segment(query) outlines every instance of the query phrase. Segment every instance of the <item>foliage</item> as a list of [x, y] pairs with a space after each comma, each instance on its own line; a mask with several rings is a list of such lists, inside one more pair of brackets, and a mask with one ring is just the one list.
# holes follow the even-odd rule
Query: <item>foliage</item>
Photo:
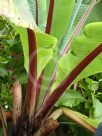
[[[12, 101], [12, 87], [13, 83], [17, 80], [20, 80], [23, 84], [27, 83], [27, 79], [25, 77], [24, 81], [22, 78], [22, 75], [24, 79], [25, 75], [26, 75], [27, 78], [27, 75], [23, 66], [24, 62], [23, 59], [22, 48], [20, 40], [19, 35], [16, 35], [14, 30], [12, 26], [8, 24], [7, 20], [3, 19], [5, 18], [0, 18], [0, 100], [1, 106], [6, 107], [4, 108], [8, 110], [8, 108], [11, 109]], [[26, 82], [25, 81], [25, 79], [26, 79]], [[21, 73], [23, 74], [20, 74]]]
[[[42, 74], [43, 76], [42, 81], [38, 88], [40, 88], [40, 96], [35, 95], [39, 98], [39, 103], [37, 109], [37, 116], [41, 111], [43, 109], [44, 102], [46, 95], [46, 90], [50, 91], [49, 92], [47, 98], [48, 101], [50, 99], [57, 87], [60, 87], [64, 80], [72, 71], [75, 68], [82, 62], [84, 58], [88, 55], [102, 43], [102, 18], [101, 13], [102, 7], [102, 2], [97, 3], [97, 4], [93, 1], [87, 2], [80, 0], [75, 1], [73, 0], [54, 0], [54, 9], [52, 8], [53, 15], [50, 23], [48, 16], [50, 11], [48, 6], [51, 6], [51, 1], [41, 0], [38, 1], [38, 10], [36, 6], [36, 1], [32, 0], [24, 0], [20, 1], [16, 0], [12, 1], [9, 0], [4, 2], [0, 1], [0, 12], [3, 17], [0, 18], [0, 105], [6, 109], [4, 110], [12, 110], [12, 87], [15, 82], [19, 80], [22, 85], [22, 90], [25, 97], [25, 89], [26, 85], [29, 84], [29, 76], [27, 80], [27, 76], [31, 72], [28, 68], [33, 66], [30, 66], [30, 60], [29, 51], [30, 53], [29, 44], [28, 29], [32, 29], [35, 35], [36, 40], [37, 54], [33, 52], [32, 56], [37, 56], [37, 77], [38, 81]], [[101, 111], [102, 103], [102, 92], [101, 94], [102, 86], [102, 52], [80, 73], [74, 81], [71, 81], [71, 85], [67, 90], [61, 97], [55, 105], [55, 109], [61, 106], [68, 107], [78, 112], [75, 112], [76, 116], [82, 119], [91, 125], [97, 126], [102, 120], [102, 109]], [[76, 136], [80, 133], [80, 135], [84, 133], [78, 130], [78, 125], [75, 126], [70, 124], [63, 126], [69, 127], [68, 134]], [[81, 20], [84, 13], [90, 5], [92, 9], [91, 14], [86, 16], [83, 21], [79, 29], [77, 27]], [[50, 88], [48, 87], [51, 82], [51, 79], [54, 72], [56, 73]], [[64, 120], [62, 116], [59, 121], [65, 122], [70, 120], [65, 119]], [[70, 46], [68, 51], [64, 53], [66, 46]], [[48, 26], [49, 31], [47, 31], [47, 24], [49, 24], [51, 23], [50, 27]], [[77, 30], [80, 36], [74, 35]], [[64, 127], [60, 126], [63, 132]], [[69, 45], [68, 41], [72, 40]], [[28, 90], [31, 91], [31, 97], [32, 95], [32, 90]], [[63, 135], [65, 133], [61, 132]], [[60, 132], [56, 132], [56, 134]], [[93, 15], [96, 14], [97, 16]], [[35, 68], [36, 71], [36, 65]]]

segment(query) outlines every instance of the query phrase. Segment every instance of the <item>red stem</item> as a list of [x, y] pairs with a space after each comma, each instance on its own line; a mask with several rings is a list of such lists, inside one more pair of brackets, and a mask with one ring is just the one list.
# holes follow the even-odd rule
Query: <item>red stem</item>
[[[52, 19], [53, 15], [54, 5], [54, 0], [50, 0], [49, 11], [47, 21], [46, 28], [45, 32], [48, 34], [50, 34], [51, 28]], [[41, 87], [42, 82], [43, 78], [43, 74], [44, 72], [43, 70], [37, 82], [37, 87], [36, 100], [36, 107], [35, 108], [37, 108], [37, 103], [38, 105], [39, 98]], [[36, 110], [37, 109], [35, 109], [35, 110]]]
[[[68, 51], [70, 47], [70, 45], [74, 37], [76, 37], [79, 33], [86, 20], [92, 9], [96, 3], [96, 1], [94, 1], [96, 0], [92, 1], [87, 9], [83, 15], [76, 28], [75, 27], [75, 31], [74, 31], [72, 36], [69, 40], [66, 46], [62, 52], [60, 56], [61, 57], [68, 52]], [[56, 69], [57, 65], [56, 65], [52, 76], [50, 82], [46, 93], [42, 104], [44, 104], [45, 103], [47, 98], [49, 94], [54, 81], [54, 80], [56, 76]]]
[[43, 119], [53, 107], [56, 102], [65, 91], [71, 84], [75, 79], [90, 62], [102, 52], [102, 44], [101, 44], [96, 48], [86, 57], [81, 61], [81, 63], [76, 66], [72, 71], [62, 82], [54, 91], [49, 97], [46, 102], [41, 108], [39, 112], [37, 113], [36, 117], [41, 117]]
[[39, 100], [40, 93], [41, 87], [43, 76], [43, 72], [42, 72], [39, 78], [38, 78], [36, 91], [36, 99], [35, 108], [34, 112], [36, 113], [37, 108]]
[[[27, 88], [26, 99], [26, 109], [28, 113], [29, 111], [30, 110], [32, 110], [32, 111], [29, 112], [34, 112], [34, 113], [35, 113], [37, 102], [39, 95], [37, 85], [36, 81], [37, 83], [37, 53], [36, 44], [36, 40], [34, 32], [31, 30], [29, 29], [27, 30], [28, 32], [29, 48], [29, 75]], [[38, 26], [38, 2], [39, 1], [35, 0], [36, 2], [36, 23]], [[32, 108], [34, 105], [34, 111], [33, 110], [33, 109]], [[35, 56], [32, 56], [33, 55]]]
[[[35, 99], [34, 99], [36, 95], [36, 90], [37, 74], [37, 57], [36, 42], [36, 38], [34, 33], [33, 30], [32, 30], [28, 28], [27, 30], [28, 34], [29, 48], [29, 72], [28, 81], [26, 93], [26, 101], [25, 99], [26, 105], [26, 109], [28, 113], [30, 112], [35, 112], [34, 111], [35, 103]], [[31, 111], [28, 110], [31, 110], [33, 111]], [[32, 109], [33, 106], [33, 109]]]
[[[46, 28], [45, 32], [48, 34], [50, 34], [52, 21], [54, 8], [54, 0], [50, 0], [49, 10], [48, 15], [47, 21]], [[41, 105], [43, 105], [43, 104], [46, 100], [46, 99], [49, 94], [49, 90], [52, 83], [53, 77], [52, 77], [49, 85], [43, 100]], [[42, 80], [43, 80], [43, 79], [42, 78]]]
[[54, 0], [50, 0], [49, 12], [48, 15], [46, 28], [45, 32], [49, 34], [50, 34], [52, 21], [53, 14], [54, 8]]

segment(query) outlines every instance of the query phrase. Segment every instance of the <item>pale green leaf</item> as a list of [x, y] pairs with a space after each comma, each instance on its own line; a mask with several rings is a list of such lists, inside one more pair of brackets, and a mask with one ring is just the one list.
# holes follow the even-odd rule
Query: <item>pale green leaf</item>
[[[96, 23], [92, 23], [88, 24], [85, 28], [84, 33], [83, 35], [78, 37], [74, 39], [72, 43], [69, 51], [65, 56], [61, 58], [59, 62], [57, 75], [55, 85], [54, 83], [54, 88], [59, 85], [64, 78], [81, 62], [87, 55], [99, 45], [102, 43], [102, 22], [98, 22]], [[84, 78], [97, 73], [102, 72], [102, 54], [101, 54], [91, 62], [81, 73], [75, 80], [74, 83], [79, 81]]]

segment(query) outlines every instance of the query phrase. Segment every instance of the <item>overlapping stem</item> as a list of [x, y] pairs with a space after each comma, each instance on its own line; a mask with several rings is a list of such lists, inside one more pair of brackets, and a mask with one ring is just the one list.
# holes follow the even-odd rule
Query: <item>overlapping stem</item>
[[[79, 33], [85, 22], [91, 11], [96, 3], [96, 0], [93, 0], [90, 4], [89, 6], [83, 15], [75, 29], [72, 36], [71, 37], [68, 42], [66, 46], [60, 55], [60, 57], [61, 57], [68, 52], [68, 51], [70, 47], [70, 45], [74, 37], [76, 37]], [[57, 65], [57, 63], [55, 67], [55, 68], [50, 81], [49, 85], [47, 89], [47, 91], [44, 98], [42, 105], [46, 102], [47, 97], [48, 97], [52, 86], [56, 76], [56, 71], [57, 67], [56, 69]]]
[[36, 44], [36, 40], [35, 33], [33, 32], [34, 31], [28, 28], [27, 30], [28, 34], [29, 46], [29, 70], [28, 81], [26, 93], [26, 111], [31, 114], [30, 115], [31, 117], [33, 113], [34, 115], [35, 100], [36, 92], [37, 76], [37, 53]]
[[75, 29], [73, 33], [66, 46], [62, 52], [61, 55], [62, 56], [67, 53], [70, 47], [70, 45], [74, 37], [76, 37], [79, 33], [84, 24], [86, 20], [93, 8], [96, 3], [96, 0], [93, 0], [90, 4], [88, 8], [86, 10], [78, 24]]
[[[54, 0], [50, 0], [49, 10], [47, 20], [46, 28], [45, 32], [48, 34], [50, 34], [52, 21], [53, 14], [54, 6]], [[37, 91], [36, 95], [37, 93], [36, 98], [36, 109], [37, 107], [37, 106], [39, 98], [41, 87], [42, 82], [43, 78], [43, 75], [44, 71], [42, 71], [42, 72], [39, 78], [38, 77], [37, 86]]]
[[[28, 28], [27, 31], [28, 35], [29, 49], [29, 70], [28, 81], [26, 93], [26, 111], [31, 115], [29, 115], [30, 117], [34, 115], [36, 108], [38, 96], [37, 89], [37, 50], [36, 43], [36, 39], [34, 31]], [[36, 23], [38, 26], [38, 2], [39, 1], [35, 0], [36, 2]]]
[[60, 97], [71, 84], [76, 78], [84, 69], [84, 68], [88, 66], [88, 64], [94, 60], [94, 58], [96, 58], [102, 51], [102, 44], [100, 44], [100, 45], [96, 47], [93, 51], [80, 62], [80, 64], [79, 64], [73, 69], [69, 75], [67, 75], [67, 76], [61, 83], [53, 92], [49, 97], [45, 103], [43, 105], [40, 110], [37, 114], [36, 117], [39, 117], [44, 118], [53, 107], [54, 105]]

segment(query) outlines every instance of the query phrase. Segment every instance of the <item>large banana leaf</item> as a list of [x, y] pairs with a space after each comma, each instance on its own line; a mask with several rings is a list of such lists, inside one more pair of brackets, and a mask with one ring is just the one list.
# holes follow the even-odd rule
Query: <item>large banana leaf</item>
[[[100, 44], [102, 43], [102, 22], [99, 22], [95, 23], [91, 23], [87, 25], [86, 26], [83, 35], [78, 37], [74, 39], [71, 45], [71, 47], [69, 51], [65, 56], [61, 58], [59, 62], [57, 75], [55, 83], [53, 87], [54, 87], [58, 86], [61, 82], [66, 76], [67, 75], [83, 60], [86, 56]], [[102, 72], [102, 54], [101, 54], [91, 62], [81, 73], [75, 80], [74, 83], [78, 82], [79, 81], [84, 78], [97, 73]]]

